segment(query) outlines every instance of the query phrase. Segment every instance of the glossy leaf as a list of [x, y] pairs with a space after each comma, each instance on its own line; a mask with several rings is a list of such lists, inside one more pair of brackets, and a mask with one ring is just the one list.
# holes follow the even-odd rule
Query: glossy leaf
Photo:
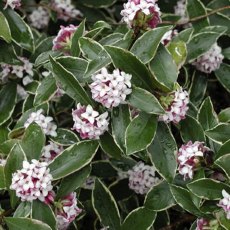
[[151, 210], [158, 211], [166, 210], [174, 205], [175, 205], [175, 201], [171, 193], [170, 188], [170, 187], [166, 181], [164, 181], [159, 184], [155, 186], [150, 190], [146, 196], [144, 204], [145, 207]]
[[167, 181], [172, 182], [176, 174], [177, 164], [176, 160], [175, 153], [177, 150], [177, 146], [174, 138], [170, 130], [166, 124], [162, 122], [161, 121], [158, 125], [157, 131], [153, 141], [148, 148], [148, 151], [150, 155], [150, 158], [152, 162], [155, 166], [157, 170]]
[[3, 38], [6, 42], [10, 43], [12, 39], [11, 34], [11, 33], [8, 22], [3, 14], [0, 11], [0, 22], [1, 28], [0, 33], [0, 37]]
[[[219, 166], [226, 174], [229, 179], [230, 177], [230, 170], [229, 166], [230, 162], [230, 153], [229, 154], [227, 154], [219, 158], [215, 161], [215, 164]], [[229, 148], [229, 153], [230, 151], [230, 150]]]
[[126, 153], [128, 155], [138, 152], [147, 148], [151, 143], [155, 135], [157, 127], [157, 119], [155, 115], [151, 115], [144, 113], [140, 113], [137, 117], [133, 119], [127, 128], [125, 135]]
[[144, 64], [148, 63], [155, 55], [158, 47], [164, 34], [170, 29], [170, 26], [165, 26], [167, 27], [161, 27], [150, 30], [146, 32], [140, 37], [137, 39], [130, 50], [133, 54], [137, 56]]
[[50, 170], [50, 172], [55, 180], [58, 179], [65, 177], [81, 169], [85, 166], [89, 164], [93, 158], [97, 150], [98, 146], [97, 142], [95, 141], [82, 141], [66, 149], [51, 162], [49, 166]]
[[219, 81], [228, 92], [230, 92], [230, 81], [229, 77], [230, 73], [230, 65], [223, 63], [221, 64], [219, 69], [215, 71], [215, 74], [217, 78]]
[[3, 87], [0, 92], [0, 99], [1, 97], [0, 104], [0, 125], [4, 124], [11, 116], [13, 112], [14, 108], [16, 104], [16, 98], [17, 94], [16, 85], [15, 83], [9, 83]]
[[94, 189], [92, 193], [92, 201], [94, 209], [101, 223], [105, 226], [109, 226], [109, 229], [114, 230], [119, 230], [120, 228], [120, 216], [118, 208], [116, 203], [111, 193], [102, 182], [98, 179], [96, 179]]

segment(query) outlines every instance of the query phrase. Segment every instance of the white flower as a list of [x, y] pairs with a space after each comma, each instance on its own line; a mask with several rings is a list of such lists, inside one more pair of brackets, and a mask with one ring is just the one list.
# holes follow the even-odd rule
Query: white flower
[[188, 21], [187, 9], [186, 6], [187, 8], [187, 4], [186, 0], [181, 0], [177, 1], [177, 5], [174, 8], [174, 10], [175, 14], [181, 17], [180, 21], [183, 23], [184, 22]]
[[25, 90], [21, 85], [17, 85], [17, 93], [20, 99], [23, 100], [27, 97], [28, 94]]
[[42, 29], [46, 27], [48, 25], [49, 21], [49, 15], [48, 11], [44, 8], [43, 7], [39, 7], [31, 13], [28, 17], [30, 22], [32, 26], [38, 29]]
[[220, 200], [218, 204], [218, 206], [223, 208], [226, 214], [227, 219], [229, 219], [230, 221], [230, 194], [228, 193], [224, 190], [222, 190], [223, 199]]
[[183, 175], [185, 180], [187, 178], [188, 178], [192, 179], [194, 174], [195, 169], [196, 169], [200, 162], [200, 158], [201, 160], [204, 156], [204, 153], [210, 149], [204, 145], [202, 142], [197, 141], [193, 143], [190, 141], [186, 144], [182, 145], [180, 149], [178, 150], [177, 157], [179, 174]]
[[125, 102], [126, 96], [130, 94], [132, 92], [131, 87], [131, 75], [121, 71], [121, 73], [119, 69], [115, 69], [112, 74], [109, 74], [106, 68], [102, 68], [100, 72], [95, 75], [92, 76], [93, 83], [90, 84], [91, 91], [93, 99], [98, 102], [105, 106], [106, 108], [110, 108], [118, 106], [120, 104], [124, 104]]
[[76, 193], [71, 192], [70, 194], [63, 198], [59, 202], [57, 209], [57, 215], [56, 217], [58, 228], [56, 229], [61, 230], [66, 230], [71, 222], [83, 211], [81, 209], [77, 207], [77, 204]]
[[50, 141], [48, 145], [44, 146], [42, 150], [42, 154], [41, 161], [47, 162], [48, 163], [50, 162], [58, 155], [63, 151], [63, 147], [58, 145], [55, 143]]
[[193, 65], [199, 70], [202, 72], [207, 73], [211, 73], [211, 72], [216, 70], [219, 69], [220, 65], [222, 62], [224, 58], [224, 57], [221, 53], [221, 47], [218, 46], [216, 42], [207, 52], [196, 59], [192, 64]]
[[0, 166], [3, 166], [4, 167], [6, 163], [6, 159], [3, 159], [0, 155]]
[[[145, 27], [154, 28], [161, 22], [160, 15], [161, 15], [160, 10], [155, 0], [128, 0], [128, 2], [123, 5], [124, 8], [121, 12], [122, 17], [123, 15], [122, 21], [126, 22], [126, 23], [130, 28], [137, 27], [142, 27], [145, 29], [147, 28]], [[146, 15], [145, 16], [140, 17], [141, 13], [142, 14]]]
[[51, 2], [51, 6], [52, 10], [54, 10], [57, 14], [57, 18], [62, 20], [67, 21], [71, 19], [74, 19], [78, 17], [82, 17], [83, 16], [81, 12], [79, 10], [75, 9], [74, 5], [71, 2], [71, 0], [52, 0]]
[[47, 163], [44, 162], [42, 163], [34, 159], [33, 159], [30, 164], [28, 161], [23, 161], [23, 167], [21, 170], [17, 170], [17, 172], [13, 173], [12, 179], [12, 183], [10, 187], [11, 190], [15, 190], [16, 192], [16, 196], [20, 198], [21, 198], [22, 201], [32, 201], [38, 199], [43, 202], [44, 202], [48, 203], [50, 200], [49, 196], [51, 192], [53, 187], [51, 183], [53, 179], [51, 173], [50, 175], [49, 170], [47, 167]]
[[172, 39], [174, 36], [178, 34], [178, 31], [176, 30], [169, 30], [169, 31], [165, 33], [161, 40], [161, 42], [163, 45], [167, 45]]
[[4, 9], [8, 7], [9, 5], [12, 9], [17, 8], [21, 6], [21, 0], [7, 0], [6, 3], [5, 7], [4, 8]]
[[80, 102], [79, 104], [78, 102], [77, 109], [72, 111], [72, 113], [74, 124], [73, 129], [80, 133], [81, 138], [86, 139], [99, 139], [99, 136], [103, 134], [108, 128], [109, 123], [108, 122], [108, 113], [106, 112], [100, 115], [97, 111], [93, 110], [92, 106], [88, 105], [87, 107], [85, 106], [81, 106]]
[[155, 174], [156, 170], [155, 170], [154, 166], [145, 165], [143, 162], [140, 162], [132, 168], [132, 169], [128, 171], [129, 179], [129, 185], [130, 189], [134, 190], [136, 193], [141, 194], [146, 194], [153, 186], [157, 184], [161, 181]]
[[38, 124], [42, 129], [45, 134], [48, 135], [53, 136], [53, 137], [57, 136], [57, 134], [56, 132], [57, 126], [52, 122], [53, 118], [49, 116], [46, 117], [42, 114], [43, 110], [41, 109], [36, 112], [32, 112], [27, 120], [24, 125], [25, 128], [27, 128], [30, 124], [34, 122]]
[[[22, 65], [17, 65], [1, 64], [1, 68], [3, 69], [0, 75], [2, 76], [3, 82], [6, 82], [8, 78], [9, 75], [14, 75], [18, 77], [19, 78], [23, 78], [23, 84], [26, 85], [32, 81], [32, 78], [34, 74], [33, 71], [33, 64], [29, 62], [28, 58], [20, 57], [18, 58], [22, 63]], [[31, 80], [29, 81], [28, 82], [28, 77]], [[25, 81], [24, 79], [25, 77]], [[27, 81], [26, 79], [27, 77]]]
[[159, 116], [159, 120], [168, 123], [172, 121], [172, 122], [177, 123], [183, 119], [185, 119], [186, 114], [189, 108], [188, 109], [189, 97], [188, 92], [184, 90], [181, 88], [180, 88], [175, 91], [171, 93], [167, 96], [165, 97], [161, 97], [160, 99], [162, 103], [165, 108], [166, 112], [164, 115]]

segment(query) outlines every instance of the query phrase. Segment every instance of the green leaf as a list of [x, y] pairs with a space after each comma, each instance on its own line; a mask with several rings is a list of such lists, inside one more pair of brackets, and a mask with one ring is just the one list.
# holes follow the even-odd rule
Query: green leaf
[[230, 34], [230, 21], [229, 17], [225, 15], [220, 12], [218, 12], [218, 13], [210, 15], [209, 17], [210, 23], [210, 25], [214, 25], [212, 26], [217, 25], [215, 26], [221, 25], [227, 27], [228, 29], [225, 34], [229, 36]]
[[218, 125], [213, 128], [206, 131], [205, 132], [206, 135], [215, 142], [219, 143], [223, 143], [229, 140], [230, 138], [230, 124], [228, 123], [223, 123]]
[[121, 152], [120, 148], [119, 148], [111, 134], [108, 132], [104, 133], [100, 138], [100, 146], [103, 150], [106, 153], [110, 156], [114, 158], [119, 159], [121, 156]]
[[2, 166], [0, 166], [0, 190], [1, 190], [6, 188], [5, 176], [4, 171], [4, 167]]
[[184, 142], [193, 141], [199, 141], [203, 142], [205, 141], [205, 137], [203, 129], [199, 122], [195, 119], [187, 115], [185, 119], [180, 122], [180, 130], [181, 136]]
[[[219, 166], [226, 174], [229, 179], [230, 177], [230, 170], [229, 166], [230, 162], [230, 153], [229, 154], [227, 154], [219, 158], [215, 161], [215, 164]], [[229, 148], [229, 153], [230, 151], [230, 150]]]
[[19, 144], [15, 144], [13, 148], [11, 150], [7, 159], [7, 160], [4, 171], [5, 171], [6, 186], [10, 194], [10, 200], [12, 208], [14, 208], [15, 207], [18, 200], [18, 199], [16, 196], [15, 191], [10, 190], [9, 188], [12, 182], [12, 174], [18, 170], [22, 168], [22, 163], [26, 158], [25, 154]]
[[218, 157], [220, 157], [226, 154], [230, 153], [230, 140], [226, 142], [222, 145], [217, 153], [215, 158], [218, 159]]
[[82, 103], [84, 105], [92, 104], [92, 100], [90, 99], [88, 95], [80, 84], [78, 80], [74, 76], [73, 74], [68, 71], [61, 65], [57, 62], [51, 57], [50, 56], [50, 61], [52, 65], [54, 75], [57, 81], [61, 83], [62, 87], [67, 94], [71, 97], [78, 102]]
[[20, 65], [21, 63], [22, 62], [18, 60], [13, 45], [8, 44], [5, 42], [1, 40], [0, 41], [0, 50], [1, 48], [0, 57], [0, 63], [5, 63], [15, 65]]
[[38, 200], [34, 200], [32, 204], [32, 218], [43, 222], [50, 226], [53, 229], [51, 230], [56, 230], [56, 221], [55, 216], [50, 206], [46, 204], [45, 203]]
[[198, 120], [200, 123], [204, 131], [210, 129], [214, 127], [218, 124], [218, 119], [213, 107], [213, 105], [210, 97], [207, 97], [203, 102], [200, 107], [200, 108], [198, 112]]
[[158, 211], [166, 210], [171, 207], [175, 205], [175, 201], [171, 193], [169, 184], [165, 181], [164, 181], [159, 184], [155, 186], [147, 193], [144, 204], [145, 207], [151, 210]]
[[105, 178], [105, 179], [109, 178], [113, 178], [117, 176], [117, 170], [114, 169], [110, 163], [110, 162], [104, 160], [100, 160], [98, 161], [94, 161], [92, 164], [92, 168], [91, 175], [96, 177], [99, 178]]
[[230, 107], [228, 108], [227, 108], [221, 111], [218, 115], [219, 121], [222, 122], [227, 122], [225, 123], [230, 122]]
[[119, 107], [113, 108], [111, 115], [112, 115], [112, 134], [114, 139], [116, 143], [123, 151], [124, 152], [126, 152], [125, 141], [125, 133], [127, 128], [130, 123], [131, 119], [130, 118], [130, 113], [128, 105], [120, 105]]
[[151, 62], [149, 63], [149, 67], [152, 73], [155, 77], [156, 82], [157, 80], [158, 87], [165, 91], [172, 91], [174, 87], [175, 82], [177, 81], [178, 73], [177, 66], [169, 52], [162, 44], [159, 47], [157, 52], [155, 56]]
[[92, 193], [92, 201], [94, 209], [100, 221], [103, 225], [104, 226], [109, 226], [109, 229], [114, 230], [119, 230], [120, 228], [120, 216], [118, 208], [116, 203], [112, 195], [106, 186], [98, 179], [96, 179], [94, 189]]
[[228, 230], [230, 229], [230, 223], [229, 218], [228, 220], [226, 216], [226, 212], [224, 212], [224, 210], [219, 211], [221, 212], [215, 213], [216, 218], [220, 224], [223, 229]]
[[215, 74], [218, 80], [227, 91], [230, 92], [230, 78], [229, 80], [230, 72], [230, 65], [223, 63], [221, 64], [219, 69], [215, 71]]
[[72, 192], [78, 188], [84, 183], [86, 179], [89, 175], [91, 171], [91, 166], [87, 166], [78, 171], [73, 173], [66, 177], [62, 180], [57, 193], [56, 198], [57, 199], [58, 199], [67, 195]]
[[155, 212], [144, 207], [140, 207], [134, 210], [130, 213], [129, 214], [124, 221], [121, 228], [123, 230], [130, 230], [130, 229], [134, 230], [138, 230], [149, 229], [153, 224], [155, 220], [156, 216], [156, 212]]
[[151, 161], [155, 166], [157, 170], [161, 175], [163, 177], [169, 182], [172, 182], [176, 174], [177, 164], [176, 160], [175, 153], [177, 150], [177, 146], [174, 138], [169, 128], [165, 123], [161, 122], [158, 125], [157, 131], [153, 141], [148, 148], [148, 152], [150, 153], [150, 157]]
[[141, 88], [135, 87], [133, 87], [131, 95], [129, 96], [128, 97], [126, 100], [130, 105], [144, 112], [152, 114], [164, 114], [165, 111], [164, 110], [158, 100], [154, 95], [147, 91]]
[[186, 43], [182, 41], [174, 42], [172, 40], [172, 43], [171, 41], [167, 47], [168, 50], [172, 56], [173, 59], [176, 64], [178, 69], [180, 69], [185, 62], [186, 60], [187, 54], [187, 50]]
[[130, 52], [126, 50], [117, 47], [109, 46], [105, 46], [106, 51], [108, 52], [111, 57], [113, 63], [115, 67], [120, 69], [125, 72], [132, 75], [132, 79], [131, 80], [133, 84], [137, 86], [145, 89], [152, 90], [154, 87], [154, 83], [153, 78], [148, 70], [144, 64], [135, 56]]
[[119, 41], [121, 41], [123, 39], [124, 35], [125, 34], [120, 33], [116, 33], [116, 32], [112, 34], [110, 34], [107, 36], [102, 38], [99, 42], [100, 44], [104, 46], [105, 45], [113, 45]]
[[150, 30], [146, 32], [140, 37], [136, 40], [134, 44], [130, 50], [136, 57], [144, 63], [146, 64], [147, 63], [155, 56], [157, 49], [160, 43], [162, 38], [167, 31], [171, 28], [171, 26], [167, 26], [165, 27], [161, 27]]
[[126, 151], [127, 155], [130, 155], [139, 151], [146, 149], [151, 143], [155, 135], [157, 127], [157, 119], [155, 115], [152, 115], [141, 112], [137, 117], [133, 119], [127, 128], [125, 135], [126, 149], [127, 147]]
[[191, 198], [189, 191], [181, 187], [173, 185], [172, 186], [171, 184], [170, 189], [174, 198], [178, 205], [182, 207], [185, 210], [197, 216], [203, 216], [203, 214], [201, 214], [200, 210], [196, 207]]
[[8, 136], [9, 130], [7, 127], [1, 126], [0, 127], [0, 143], [2, 143], [8, 140]]
[[193, 34], [194, 30], [193, 28], [188, 28], [186, 29], [181, 31], [179, 34], [172, 38], [172, 42], [175, 42], [182, 41], [186, 43], [188, 43], [191, 38], [192, 34]]
[[190, 191], [197, 196], [203, 199], [214, 200], [218, 200], [222, 198], [222, 190], [225, 189], [226, 191], [230, 191], [230, 187], [222, 182], [210, 179], [198, 179], [188, 184], [187, 186]]
[[37, 89], [36, 92], [34, 100], [34, 104], [35, 106], [40, 104], [44, 102], [48, 102], [52, 97], [56, 91], [57, 89], [55, 78], [51, 77], [47, 77], [42, 80]]
[[27, 157], [28, 161], [30, 161], [33, 159], [39, 160], [41, 156], [43, 147], [44, 147], [46, 139], [45, 135], [41, 127], [35, 123], [33, 123], [29, 125], [29, 126], [25, 131], [23, 138], [21, 142], [21, 146]]
[[71, 49], [71, 55], [77, 57], [80, 55], [80, 51], [79, 42], [78, 42], [80, 38], [84, 35], [85, 29], [85, 20], [83, 20], [79, 25], [72, 38]]
[[4, 124], [11, 116], [14, 110], [16, 103], [17, 89], [16, 91], [17, 86], [15, 83], [11, 82], [10, 82], [1, 89], [0, 94], [0, 99], [1, 97], [0, 104], [0, 125]]
[[10, 217], [6, 217], [5, 220], [7, 225], [9, 229], [10, 230], [32, 230], [30, 229], [37, 230], [51, 230], [51, 228], [46, 224], [40, 221], [28, 218], [20, 218]]
[[3, 14], [0, 11], [0, 26], [1, 24], [0, 37], [2, 38], [8, 43], [10, 43], [12, 39], [11, 34], [11, 33], [8, 22]]
[[35, 61], [35, 65], [34, 63], [35, 67], [36, 67], [46, 64], [48, 61], [49, 63], [49, 57], [52, 56], [54, 58], [61, 56], [63, 54], [59, 51], [48, 50], [50, 51], [43, 52], [39, 55], [38, 56]]
[[190, 100], [195, 106], [199, 106], [203, 99], [205, 95], [207, 87], [208, 80], [207, 76], [203, 73], [196, 71], [195, 71], [193, 75], [192, 81], [189, 92], [189, 96]]
[[212, 32], [202, 32], [204, 33], [199, 33], [194, 36], [190, 41], [187, 46], [188, 55], [187, 56], [187, 61], [191, 62], [209, 50], [211, 47], [217, 40], [221, 34]]
[[23, 201], [25, 202], [21, 202], [15, 211], [13, 217], [17, 218], [18, 217], [29, 217], [31, 215], [32, 211], [32, 203], [28, 201]]
[[55, 180], [59, 179], [71, 174], [72, 173], [81, 169], [85, 166], [89, 164], [93, 158], [97, 150], [98, 146], [98, 145], [97, 141], [82, 141], [66, 149], [51, 162], [49, 166], [50, 170], [50, 172]]
[[[190, 19], [197, 17], [202, 16], [207, 14], [204, 4], [199, 0], [190, 0], [188, 1], [187, 2], [187, 11]], [[209, 26], [209, 22], [207, 18], [206, 17], [192, 23], [193, 26], [195, 30], [195, 32], [197, 32], [203, 28], [207, 26]]]
[[230, 60], [230, 47], [224, 49], [223, 48], [222, 53], [226, 59]]
[[67, 71], [71, 72], [80, 83], [83, 83], [87, 80], [83, 78], [88, 65], [88, 63], [85, 59], [73, 57], [67, 56], [65, 57], [60, 57], [55, 60], [64, 67]]
[[79, 3], [83, 4], [89, 7], [96, 8], [101, 8], [108, 7], [112, 5], [117, 1], [115, 0], [96, 0], [98, 1], [92, 0], [79, 0]]
[[57, 131], [57, 136], [55, 137], [50, 137], [51, 140], [56, 143], [63, 146], [69, 146], [74, 144], [78, 142], [79, 142], [79, 140], [76, 134], [73, 132], [67, 129], [62, 128], [58, 128]]
[[225, 31], [226, 33], [227, 27], [225, 26], [208, 26], [206, 27], [205, 27], [199, 31], [202, 32], [214, 32], [222, 34], [224, 34]]
[[25, 22], [20, 15], [16, 13], [17, 12], [9, 8], [3, 11], [4, 15], [8, 21], [11, 32], [12, 37], [15, 42], [20, 46], [25, 49], [31, 52], [31, 54], [34, 50], [34, 43], [33, 36], [32, 32], [30, 28]]

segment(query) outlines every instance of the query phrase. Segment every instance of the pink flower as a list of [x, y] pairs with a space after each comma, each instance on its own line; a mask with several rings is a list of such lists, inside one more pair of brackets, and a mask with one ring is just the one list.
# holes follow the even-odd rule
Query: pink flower
[[72, 42], [72, 38], [75, 32], [78, 27], [73, 25], [71, 25], [64, 27], [65, 26], [60, 26], [61, 29], [59, 30], [58, 34], [53, 41], [53, 50], [59, 50], [65, 53], [65, 54], [69, 54], [71, 47]]
[[171, 41], [174, 36], [178, 34], [178, 31], [176, 30], [169, 30], [169, 31], [165, 33], [161, 40], [161, 43], [165, 46]]
[[81, 17], [83, 16], [81, 12], [79, 10], [75, 9], [75, 7], [71, 2], [71, 0], [52, 0], [51, 2], [51, 6], [52, 10], [56, 12], [57, 14], [57, 18], [62, 20], [67, 21], [72, 19], [76, 19], [77, 17]]
[[50, 175], [49, 170], [47, 167], [47, 163], [43, 162], [44, 163], [41, 163], [33, 158], [32, 163], [30, 163], [27, 161], [23, 161], [23, 167], [21, 170], [17, 170], [17, 172], [13, 173], [12, 179], [12, 183], [10, 187], [10, 189], [15, 190], [16, 192], [16, 196], [21, 198], [22, 201], [32, 201], [38, 199], [43, 202], [48, 203], [50, 203], [53, 199], [54, 194], [52, 191], [53, 187], [51, 183], [53, 179], [51, 173]]
[[58, 228], [59, 230], [63, 230], [67, 229], [69, 225], [82, 211], [82, 209], [78, 208], [77, 205], [76, 193], [73, 193], [73, 192], [66, 196], [58, 202], [57, 213], [56, 219], [57, 219]]
[[95, 75], [92, 76], [93, 81], [90, 85], [92, 96], [93, 99], [98, 102], [105, 106], [106, 108], [110, 108], [118, 106], [120, 104], [124, 104], [125, 102], [126, 96], [130, 94], [133, 91], [129, 88], [131, 87], [131, 83], [130, 81], [132, 76], [129, 74], [124, 73], [126, 72], [119, 71], [119, 69], [115, 69], [112, 74], [109, 74], [106, 68], [102, 68], [100, 72]]
[[154, 166], [145, 165], [143, 162], [138, 162], [132, 169], [128, 171], [129, 181], [129, 188], [135, 191], [136, 193], [141, 194], [146, 194], [150, 189], [152, 187], [157, 184], [161, 181], [155, 174], [155, 170]]
[[221, 47], [218, 46], [216, 42], [207, 52], [196, 59], [192, 64], [193, 65], [199, 70], [202, 72], [207, 73], [211, 73], [211, 72], [216, 70], [219, 69], [220, 65], [222, 62], [224, 58], [224, 57], [221, 53]]
[[209, 221], [203, 218], [200, 219], [197, 219], [197, 225], [196, 230], [204, 230], [207, 228], [204, 228], [209, 226]]
[[123, 15], [122, 21], [126, 22], [128, 26], [128, 27], [133, 28], [145, 29], [150, 28], [154, 28], [161, 22], [160, 15], [161, 15], [160, 10], [155, 0], [129, 0], [128, 2], [124, 4], [124, 8], [121, 12], [122, 17]]
[[47, 162], [48, 163], [50, 162], [58, 155], [63, 151], [63, 147], [58, 145], [55, 143], [50, 141], [49, 144], [43, 147], [41, 161]]
[[97, 111], [93, 110], [92, 106], [88, 105], [87, 107], [85, 106], [81, 106], [81, 105], [79, 102], [76, 110], [73, 110], [72, 114], [74, 122], [74, 124], [73, 129], [80, 133], [81, 138], [86, 139], [99, 139], [99, 136], [103, 134], [108, 128], [109, 123], [108, 120], [108, 113], [106, 112], [100, 115]]
[[21, 0], [7, 0], [6, 3], [5, 7], [4, 8], [4, 9], [8, 7], [9, 5], [12, 9], [16, 8], [19, 8], [21, 5]]
[[166, 96], [167, 97], [162, 96], [160, 99], [161, 102], [166, 111], [166, 113], [165, 114], [160, 116], [159, 119], [161, 121], [168, 123], [172, 121], [172, 122], [177, 123], [183, 119], [185, 119], [186, 114], [189, 108], [188, 107], [189, 99], [188, 92], [184, 90], [181, 88], [180, 88], [175, 91]]
[[209, 148], [205, 146], [204, 145], [202, 142], [197, 141], [193, 143], [190, 140], [188, 143], [181, 146], [177, 153], [177, 157], [179, 174], [183, 175], [185, 180], [187, 178], [191, 178], [192, 180], [195, 169], [199, 166], [200, 162], [200, 160], [204, 157], [204, 153], [207, 151], [209, 151]]
[[222, 207], [226, 214], [227, 219], [230, 220], [230, 194], [228, 193], [224, 190], [222, 190], [223, 199], [220, 200], [218, 206], [221, 207]]

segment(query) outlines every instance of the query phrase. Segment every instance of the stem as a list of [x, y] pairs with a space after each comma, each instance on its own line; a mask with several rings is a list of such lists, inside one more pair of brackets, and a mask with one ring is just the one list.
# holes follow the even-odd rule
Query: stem
[[186, 24], [190, 22], [194, 22], [202, 19], [214, 14], [222, 11], [228, 9], [230, 9], [230, 6], [225, 6], [220, 8], [210, 11], [209, 13], [208, 13], [204, 15], [202, 15], [192, 18], [186, 22], [180, 23], [181, 22], [166, 21], [162, 21], [162, 24], [171, 24], [178, 25], [182, 25]]

